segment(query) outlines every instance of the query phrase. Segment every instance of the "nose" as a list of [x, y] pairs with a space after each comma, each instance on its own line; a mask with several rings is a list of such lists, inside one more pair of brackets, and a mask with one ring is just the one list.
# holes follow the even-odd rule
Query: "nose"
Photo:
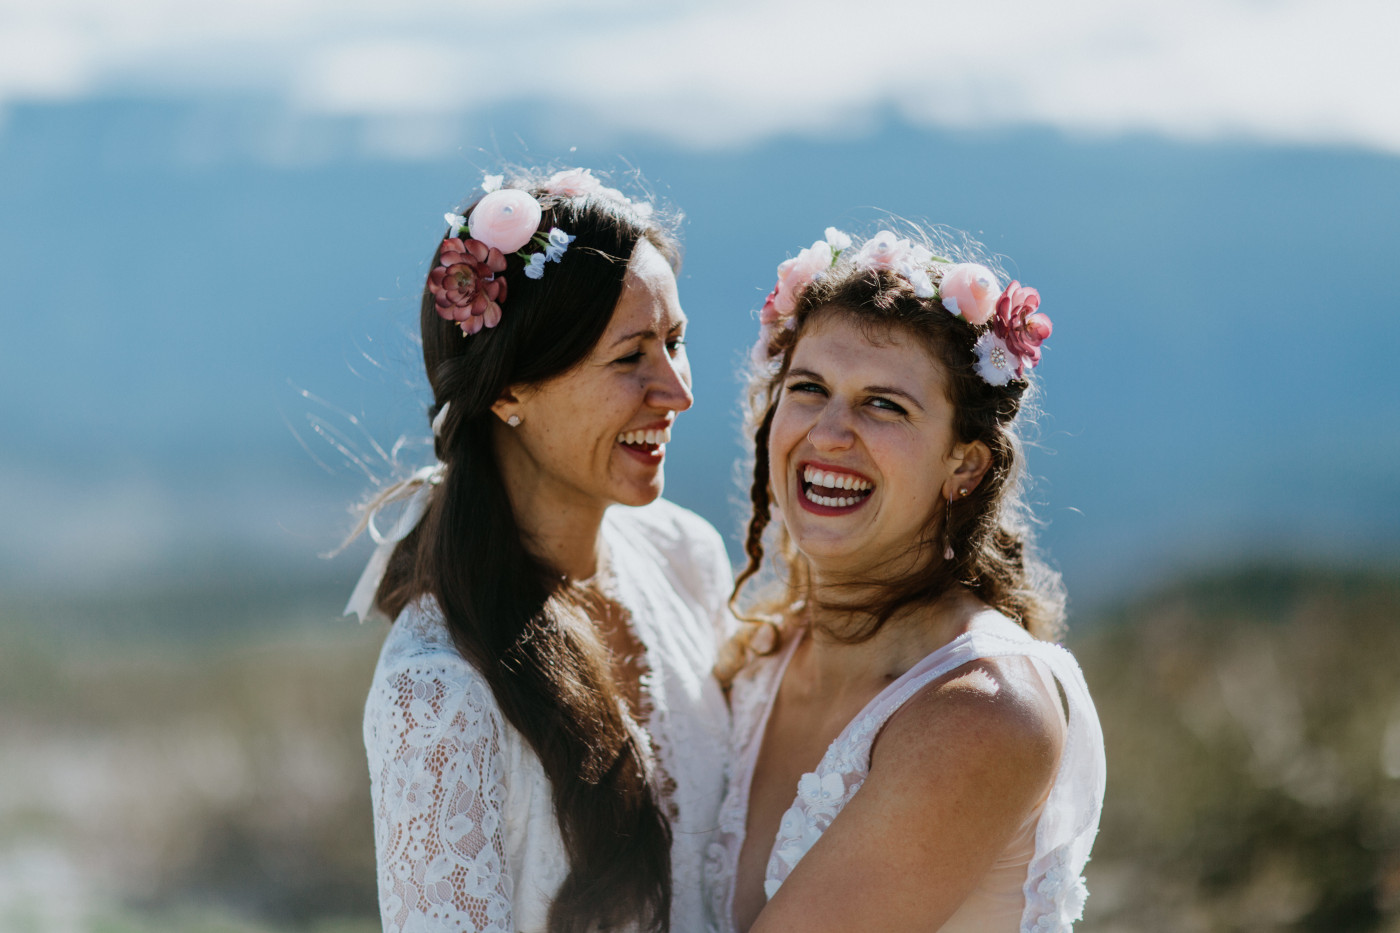
[[691, 387], [691, 376], [688, 361], [683, 350], [674, 357], [665, 354], [664, 361], [657, 367], [647, 394], [648, 402], [657, 407], [679, 412], [684, 411], [692, 407], [694, 399]]
[[854, 444], [854, 433], [849, 422], [848, 412], [845, 406], [834, 403], [824, 406], [807, 435], [808, 442], [817, 450], [836, 451], [847, 449]]

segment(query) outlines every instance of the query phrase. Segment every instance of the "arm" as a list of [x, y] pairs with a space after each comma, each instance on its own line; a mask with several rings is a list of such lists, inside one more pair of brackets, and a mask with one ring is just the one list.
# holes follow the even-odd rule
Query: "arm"
[[1028, 678], [1036, 676], [1025, 660], [977, 661], [912, 698], [887, 724], [873, 750], [869, 775], [860, 790], [798, 864], [760, 914], [750, 933], [845, 931], [867, 929], [890, 931], [937, 930], [957, 911], [1047, 791], [1052, 782], [1063, 743], [1063, 726], [1051, 699]]
[[415, 665], [377, 681], [368, 706], [366, 735], [371, 761], [380, 907], [384, 930], [390, 933], [450, 929], [493, 933], [513, 931], [510, 878], [503, 841], [502, 814], [506, 793], [504, 770], [503, 726], [488, 688], [479, 678], [429, 665]]

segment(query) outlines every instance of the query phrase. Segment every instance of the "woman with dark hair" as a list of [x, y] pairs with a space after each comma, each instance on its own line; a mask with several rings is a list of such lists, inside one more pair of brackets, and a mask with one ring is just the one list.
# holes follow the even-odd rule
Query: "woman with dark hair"
[[[1004, 291], [991, 268], [936, 256], [929, 246], [882, 231], [858, 247], [833, 227], [826, 238], [779, 267], [779, 282], [764, 307], [749, 398], [755, 460], [747, 554], [735, 593], [763, 567], [767, 550], [777, 549], [778, 592], [752, 610], [729, 650], [721, 676], [732, 681], [734, 770], [705, 874], [721, 929], [728, 931], [1062, 931], [1079, 917], [1085, 892], [1079, 877], [1097, 829], [1104, 784], [1103, 734], [1074, 658], [1050, 641], [1061, 629], [1064, 601], [1059, 577], [1035, 556], [1020, 490], [1021, 454], [1015, 426], [1050, 327], [1035, 290], [1012, 282]], [[781, 516], [769, 548], [763, 543], [774, 505]]]
[[665, 453], [675, 417], [693, 402], [675, 279], [676, 242], [649, 207], [601, 185], [586, 169], [541, 178], [488, 176], [485, 195], [457, 215], [435, 255], [421, 302], [422, 348], [433, 399], [429, 412], [438, 464], [381, 495], [366, 514], [394, 499], [408, 500], [393, 533], [383, 538], [350, 608], [375, 608], [393, 620], [366, 705], [365, 738], [371, 773], [382, 920], [386, 930], [562, 931], [703, 929], [700, 865], [716, 821], [728, 720], [723, 696], [711, 673], [718, 646], [728, 634], [729, 565], [718, 533], [700, 518], [661, 499]]

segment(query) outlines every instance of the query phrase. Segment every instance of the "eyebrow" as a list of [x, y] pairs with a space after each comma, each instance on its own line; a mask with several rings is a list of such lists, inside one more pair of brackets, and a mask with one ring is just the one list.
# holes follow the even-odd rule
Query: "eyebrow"
[[[924, 407], [920, 400], [906, 391], [893, 386], [873, 385], [864, 386], [863, 391], [869, 394], [898, 396], [905, 399], [922, 411]], [[825, 384], [826, 380], [819, 374], [805, 369], [795, 368], [789, 370], [788, 376], [804, 378]]]
[[[657, 332], [653, 329], [649, 328], [627, 334], [616, 339], [609, 347], [614, 347], [631, 340], [639, 337], [646, 338], [657, 338]], [[688, 323], [688, 319], [682, 318], [673, 325], [667, 333], [673, 333], [683, 327]]]

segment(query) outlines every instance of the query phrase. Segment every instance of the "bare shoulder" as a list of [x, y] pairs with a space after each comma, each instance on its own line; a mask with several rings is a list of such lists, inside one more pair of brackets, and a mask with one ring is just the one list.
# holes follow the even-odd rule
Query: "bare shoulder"
[[889, 719], [872, 752], [871, 769], [924, 781], [934, 781], [944, 787], [964, 782], [1034, 803], [1049, 786], [1059, 762], [1067, 733], [1058, 695], [1028, 657], [978, 658], [935, 681], [910, 699]]

